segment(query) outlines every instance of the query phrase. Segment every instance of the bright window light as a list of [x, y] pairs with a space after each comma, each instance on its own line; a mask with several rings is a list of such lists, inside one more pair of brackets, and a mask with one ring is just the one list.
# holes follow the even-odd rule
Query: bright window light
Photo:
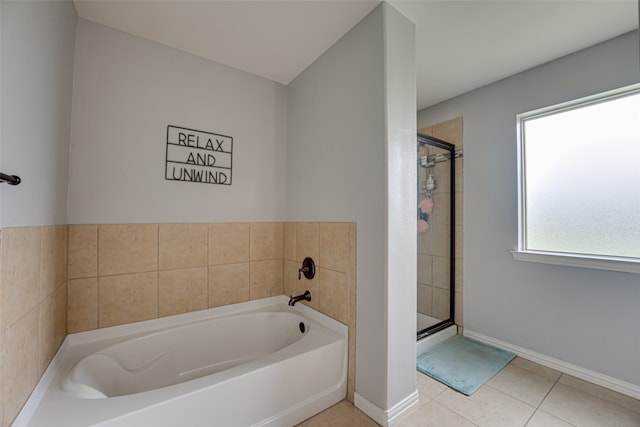
[[584, 257], [640, 260], [640, 84], [623, 89], [519, 115], [520, 207], [520, 228], [519, 251], [568, 254]]

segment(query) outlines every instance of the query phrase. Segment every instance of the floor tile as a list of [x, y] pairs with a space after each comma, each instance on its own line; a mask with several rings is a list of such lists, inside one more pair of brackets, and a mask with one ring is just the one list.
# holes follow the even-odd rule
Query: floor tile
[[344, 400], [298, 425], [298, 427], [376, 427], [377, 424], [347, 400]]
[[436, 397], [433, 401], [439, 403], [470, 421], [479, 426], [496, 427], [520, 427], [524, 426], [535, 410], [535, 408], [506, 394], [487, 386], [483, 386], [471, 396], [466, 396], [451, 389], [448, 389]]
[[566, 374], [563, 374], [559, 381], [559, 383], [569, 386], [573, 388], [591, 395], [616, 404], [637, 413], [640, 413], [640, 400], [630, 397], [606, 388]]
[[447, 408], [433, 401], [431, 401], [421, 406], [404, 419], [397, 424], [397, 427], [474, 427], [474, 424]]
[[574, 427], [574, 425], [561, 420], [553, 416], [542, 411], [538, 410], [529, 421], [526, 425], [526, 427]]
[[540, 407], [540, 409], [560, 419], [580, 427], [640, 427], [640, 414], [631, 411], [615, 404], [575, 389], [566, 385], [558, 383], [553, 388]]
[[[640, 427], [640, 414], [633, 411], [640, 406], [640, 401], [520, 358], [516, 358], [487, 384], [471, 396], [466, 396], [417, 371], [416, 380], [420, 401], [416, 409], [394, 425], [398, 427], [524, 427]], [[301, 427], [335, 426], [340, 427], [373, 427], [378, 425], [352, 404], [345, 400], [304, 422]]]
[[426, 402], [430, 400], [447, 389], [447, 386], [416, 370], [416, 383], [419, 394], [420, 402]]
[[516, 357], [510, 364], [511, 365], [521, 368], [539, 375], [544, 377], [553, 381], [557, 380], [561, 375], [559, 371], [543, 366], [539, 364], [520, 357]]
[[490, 380], [486, 384], [492, 387], [537, 408], [554, 384], [554, 381], [529, 371], [510, 364], [503, 369]]

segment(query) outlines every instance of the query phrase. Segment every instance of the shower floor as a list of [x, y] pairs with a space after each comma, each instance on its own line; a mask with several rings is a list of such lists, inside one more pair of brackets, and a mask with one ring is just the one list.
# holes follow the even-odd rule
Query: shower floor
[[427, 351], [431, 348], [440, 343], [456, 335], [457, 333], [457, 329], [456, 325], [452, 325], [444, 329], [433, 334], [423, 338], [416, 342], [416, 357], [422, 354]]
[[420, 331], [427, 328], [432, 326], [442, 321], [443, 320], [439, 319], [420, 313], [417, 313], [417, 331]]
[[[416, 344], [416, 356], [422, 354], [430, 348], [447, 339], [456, 335], [457, 331], [457, 327], [454, 324], [445, 329], [420, 339]], [[420, 331], [441, 322], [442, 320], [420, 313], [417, 313], [417, 331]]]

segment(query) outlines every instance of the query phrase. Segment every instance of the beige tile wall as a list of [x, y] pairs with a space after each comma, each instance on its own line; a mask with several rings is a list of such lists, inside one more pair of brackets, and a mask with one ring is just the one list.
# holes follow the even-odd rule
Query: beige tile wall
[[[224, 224], [171, 224], [81, 225], [4, 228], [0, 234], [0, 426], [10, 425], [41, 377], [67, 333], [82, 331], [214, 307], [275, 295], [301, 293], [308, 288], [314, 294], [310, 306], [349, 326], [349, 365], [348, 398], [353, 401], [355, 364], [356, 228], [354, 223], [228, 223]], [[297, 271], [306, 255], [316, 260], [317, 274], [313, 280], [297, 280]]]
[[67, 225], [61, 226], [22, 227], [2, 229], [0, 238], [0, 425], [7, 426], [11, 423], [29, 396], [66, 335], [67, 295]]
[[[236, 303], [281, 294], [301, 294], [308, 288], [313, 294], [310, 306], [349, 326], [349, 399], [353, 400], [355, 345], [355, 264], [356, 231], [354, 223], [276, 223], [75, 225], [69, 225], [68, 314], [68, 332], [72, 333]], [[316, 261], [317, 273], [313, 280], [297, 279], [298, 268], [307, 255]]]
[[[447, 217], [441, 227], [433, 227], [425, 233], [420, 233], [418, 239], [418, 311], [435, 317], [444, 318], [448, 317], [449, 312], [448, 253], [448, 248], [444, 248], [447, 253], [439, 251], [444, 247], [433, 243], [448, 238], [449, 221], [447, 212]], [[463, 281], [462, 268], [463, 256], [463, 156], [455, 160], [456, 175], [455, 180], [455, 204], [456, 208], [455, 225], [455, 320], [459, 328], [463, 328]], [[463, 150], [463, 117], [459, 117], [420, 129], [419, 132], [454, 144], [456, 150]], [[434, 206], [439, 206], [438, 197], [448, 198], [449, 194], [438, 194], [434, 191]], [[434, 216], [437, 212], [437, 207], [434, 207]], [[445, 177], [438, 177], [439, 181]]]
[[[349, 332], [348, 389], [347, 398], [352, 402], [354, 397], [355, 363], [356, 307], [356, 223], [285, 223], [284, 228], [284, 294], [289, 295], [299, 295], [310, 289], [312, 296], [312, 301], [303, 303], [347, 325]], [[316, 276], [310, 280], [303, 277], [298, 280], [298, 271], [305, 257], [312, 257], [316, 266]]]
[[70, 333], [123, 324], [282, 294], [283, 288], [283, 223], [229, 223], [225, 224], [137, 224], [69, 225], [69, 296], [68, 329]]

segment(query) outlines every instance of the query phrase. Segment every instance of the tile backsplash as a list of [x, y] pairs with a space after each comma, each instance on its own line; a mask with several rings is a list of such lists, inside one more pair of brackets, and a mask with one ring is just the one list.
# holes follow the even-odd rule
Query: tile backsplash
[[46, 369], [66, 335], [67, 295], [67, 225], [50, 226], [6, 228], [1, 231], [0, 262], [0, 425], [9, 426]]
[[69, 333], [122, 324], [283, 294], [283, 223], [223, 223], [219, 224], [137, 224], [69, 225], [69, 300], [68, 327]]

